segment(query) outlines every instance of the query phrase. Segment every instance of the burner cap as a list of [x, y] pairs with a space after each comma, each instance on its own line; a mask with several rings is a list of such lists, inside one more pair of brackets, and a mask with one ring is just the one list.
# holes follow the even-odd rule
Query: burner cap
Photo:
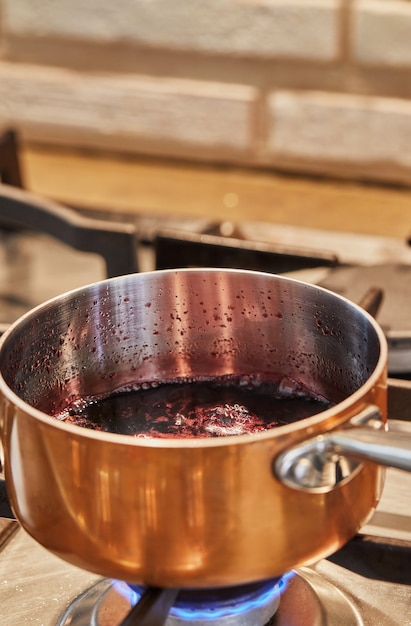
[[[169, 614], [165, 626], [218, 626], [222, 625], [227, 626], [280, 626], [328, 626], [332, 624], [342, 624], [346, 626], [363, 626], [363, 621], [349, 599], [326, 578], [307, 568], [303, 568], [280, 579], [256, 584], [258, 588], [269, 595], [277, 586], [278, 594], [267, 601], [260, 613], [251, 606], [249, 611], [213, 620], [203, 616], [194, 621], [191, 617]], [[123, 582], [115, 582], [105, 579], [95, 584], [75, 599], [58, 621], [56, 626], [119, 626], [129, 613], [139, 598], [138, 593]], [[248, 585], [243, 588], [250, 601], [254, 590], [247, 591]], [[213, 596], [218, 590], [205, 591], [203, 597]], [[192, 593], [184, 591], [181, 595], [180, 601], [184, 606], [186, 594]], [[231, 594], [230, 589], [222, 602], [229, 601]], [[202, 592], [196, 592], [201, 603]], [[136, 590], [143, 589], [135, 586]], [[259, 595], [257, 588], [255, 595]]]
[[[179, 593], [176, 601], [170, 611], [166, 626], [184, 626], [188, 624], [198, 626], [217, 624], [219, 626], [235, 626], [239, 624], [239, 619], [241, 624], [253, 626], [264, 626], [277, 610], [279, 604], [281, 591], [284, 584], [281, 578], [274, 579], [246, 585], [231, 587], [204, 589], [183, 590]], [[144, 587], [131, 586], [139, 599], [144, 591]]]

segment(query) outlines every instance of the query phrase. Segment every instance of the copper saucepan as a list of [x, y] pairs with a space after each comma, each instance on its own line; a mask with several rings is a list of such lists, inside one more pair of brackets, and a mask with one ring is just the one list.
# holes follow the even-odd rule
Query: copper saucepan
[[[67, 561], [105, 576], [157, 586], [186, 588], [233, 585], [272, 577], [329, 555], [354, 535], [371, 515], [382, 492], [383, 463], [411, 470], [410, 445], [402, 433], [386, 432], [386, 340], [377, 323], [358, 306], [324, 289], [270, 274], [233, 270], [191, 269], [145, 273], [110, 279], [60, 296], [27, 313], [4, 334], [0, 346], [1, 435], [3, 443], [6, 484], [14, 512], [21, 525], [41, 544]], [[261, 433], [205, 439], [145, 439], [94, 431], [61, 422], [49, 416], [73, 398], [105, 393], [131, 383], [254, 373], [297, 381], [336, 404], [332, 408], [308, 418]]]

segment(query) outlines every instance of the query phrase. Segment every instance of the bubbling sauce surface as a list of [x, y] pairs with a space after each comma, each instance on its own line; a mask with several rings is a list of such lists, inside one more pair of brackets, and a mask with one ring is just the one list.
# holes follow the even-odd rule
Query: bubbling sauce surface
[[216, 437], [249, 434], [259, 432], [303, 419], [325, 410], [333, 405], [324, 399], [316, 396], [298, 384], [286, 385], [247, 377], [242, 379], [228, 377], [206, 381], [182, 380], [173, 382], [144, 384], [135, 389], [119, 391], [103, 397], [78, 399], [53, 417], [65, 422], [96, 430], [147, 438], [183, 438]]

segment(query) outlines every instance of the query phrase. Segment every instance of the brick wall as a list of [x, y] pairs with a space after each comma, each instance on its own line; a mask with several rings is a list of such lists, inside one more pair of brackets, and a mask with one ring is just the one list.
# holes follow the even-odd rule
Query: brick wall
[[403, 0], [180, 0], [0, 0], [0, 126], [16, 126], [26, 140], [192, 159], [384, 181], [411, 183], [411, 2]]

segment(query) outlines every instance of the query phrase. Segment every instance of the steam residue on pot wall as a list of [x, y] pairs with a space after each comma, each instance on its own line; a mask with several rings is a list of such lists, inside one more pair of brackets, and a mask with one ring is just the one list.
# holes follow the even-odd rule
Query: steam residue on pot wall
[[76, 400], [108, 396], [115, 390], [138, 384], [186, 379], [206, 379], [228, 376], [240, 376], [245, 372], [265, 372], [271, 377], [280, 375], [297, 381], [315, 395], [338, 402], [351, 394], [367, 380], [378, 359], [378, 343], [369, 324], [346, 303], [333, 295], [311, 286], [267, 274], [210, 270], [180, 271], [176, 270], [123, 277], [89, 286], [66, 295], [32, 312], [15, 330], [3, 346], [1, 370], [6, 382], [20, 398], [46, 413], [55, 415]]

